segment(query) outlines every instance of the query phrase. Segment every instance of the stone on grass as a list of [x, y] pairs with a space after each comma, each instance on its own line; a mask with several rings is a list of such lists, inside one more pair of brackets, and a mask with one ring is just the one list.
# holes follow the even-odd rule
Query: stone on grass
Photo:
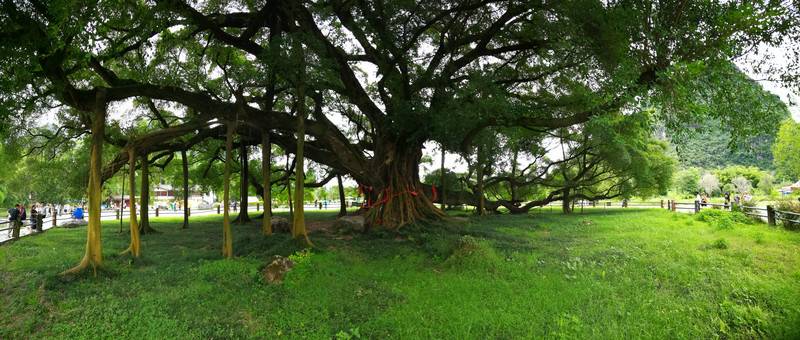
[[65, 223], [59, 226], [59, 227], [66, 228], [74, 228], [82, 226], [88, 225], [88, 221], [83, 219], [70, 219]]
[[277, 217], [273, 216], [272, 218], [271, 216], [271, 223], [273, 231], [274, 232], [289, 232], [290, 230], [289, 220], [283, 217]]
[[354, 232], [363, 232], [365, 229], [365, 217], [358, 215], [353, 216], [343, 216], [337, 219], [332, 226], [334, 231], [341, 233]]
[[272, 284], [276, 284], [282, 282], [287, 272], [289, 272], [294, 267], [294, 262], [288, 258], [280, 256], [275, 256], [272, 262], [271, 262], [263, 269], [262, 274], [266, 282]]

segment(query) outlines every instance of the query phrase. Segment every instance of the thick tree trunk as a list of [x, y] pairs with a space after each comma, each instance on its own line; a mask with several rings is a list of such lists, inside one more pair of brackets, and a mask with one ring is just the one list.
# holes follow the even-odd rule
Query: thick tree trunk
[[384, 162], [378, 167], [377, 171], [382, 182], [377, 185], [372, 185], [372, 190], [369, 194], [373, 196], [371, 204], [367, 209], [366, 216], [371, 227], [380, 227], [393, 230], [407, 224], [414, 223], [421, 220], [437, 220], [445, 217], [443, 211], [435, 207], [431, 200], [424, 194], [419, 177], [419, 163], [422, 155], [421, 146], [415, 147], [414, 143], [398, 143], [383, 146]]
[[239, 214], [235, 220], [239, 224], [250, 222], [248, 211], [249, 168], [248, 149], [244, 143], [240, 143], [240, 147], [239, 151], [240, 157], [240, 207]]
[[337, 175], [338, 190], [339, 194], [340, 206], [340, 210], [338, 216], [341, 217], [346, 215], [347, 211], [345, 193], [342, 180], [341, 175]]
[[262, 221], [262, 232], [266, 235], [271, 235], [272, 233], [271, 219], [272, 215], [271, 182], [271, 146], [269, 132], [265, 130], [262, 133], [262, 168], [263, 190], [264, 213]]
[[[129, 219], [130, 225], [130, 236], [131, 238], [129, 247], [122, 254], [130, 252], [133, 257], [140, 257], [140, 236], [139, 227], [137, 221], [135, 205], [135, 172], [136, 156], [135, 149], [131, 147], [128, 151], [129, 155], [130, 170], [129, 173], [130, 195], [130, 215]], [[122, 201], [124, 204], [124, 199]]]
[[232, 245], [232, 233], [229, 213], [230, 205], [230, 185], [232, 154], [233, 134], [236, 128], [236, 122], [228, 122], [227, 126], [226, 141], [226, 151], [224, 171], [223, 210], [223, 240], [222, 253], [225, 258], [233, 258]]
[[565, 214], [570, 214], [572, 211], [572, 199], [570, 196], [570, 190], [568, 189], [564, 189], [563, 191], [562, 208], [562, 212]]
[[189, 206], [189, 178], [188, 161], [187, 154], [186, 150], [181, 150], [182, 163], [183, 191], [183, 222], [182, 229], [188, 228], [189, 222], [190, 207]]
[[156, 233], [157, 231], [150, 226], [149, 219], [149, 189], [150, 191], [149, 182], [149, 158], [146, 150], [141, 157], [140, 164], [141, 162], [141, 186], [140, 193], [141, 197], [140, 208], [140, 221], [139, 230], [141, 234], [147, 234]]
[[101, 218], [102, 184], [101, 175], [102, 169], [102, 156], [103, 142], [105, 133], [106, 107], [106, 94], [104, 90], [98, 90], [94, 110], [91, 122], [91, 144], [88, 187], [87, 191], [89, 204], [88, 211], [89, 219], [87, 229], [87, 238], [85, 254], [83, 258], [78, 265], [61, 273], [66, 274], [78, 273], [91, 266], [96, 275], [96, 268], [102, 265], [101, 224]]

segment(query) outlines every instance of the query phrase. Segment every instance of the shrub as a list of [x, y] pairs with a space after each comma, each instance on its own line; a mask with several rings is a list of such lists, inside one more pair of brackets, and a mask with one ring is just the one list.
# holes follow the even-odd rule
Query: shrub
[[736, 223], [747, 224], [751, 224], [752, 220], [748, 216], [743, 213], [734, 211], [735, 212], [729, 212], [721, 210], [711, 209], [705, 209], [707, 210], [702, 210], [697, 214], [695, 218], [700, 221], [706, 222], [721, 229], [729, 229], [734, 227]]
[[[800, 213], [800, 201], [795, 200], [791, 199], [778, 200], [775, 206], [775, 210], [796, 213]], [[785, 220], [781, 220], [785, 229], [792, 230], [800, 230], [800, 223]], [[800, 220], [800, 216], [788, 215], [783, 216], [789, 219], [796, 220]]]
[[723, 238], [721, 238], [716, 240], [711, 244], [711, 246], [709, 247], [716, 249], [727, 249], [729, 246], [728, 242]]
[[501, 261], [501, 257], [497, 253], [494, 248], [490, 245], [488, 241], [465, 235], [460, 238], [456, 243], [450, 255], [444, 262], [445, 267], [467, 271], [494, 271]]

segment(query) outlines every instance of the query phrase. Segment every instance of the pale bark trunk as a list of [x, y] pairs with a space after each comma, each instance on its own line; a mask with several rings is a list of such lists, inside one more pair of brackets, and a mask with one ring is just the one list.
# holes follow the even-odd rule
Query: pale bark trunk
[[88, 211], [89, 219], [87, 229], [87, 239], [84, 257], [78, 265], [62, 273], [63, 274], [68, 274], [80, 272], [91, 266], [96, 275], [96, 269], [102, 265], [101, 223], [100, 216], [101, 212], [102, 190], [102, 153], [105, 130], [106, 108], [106, 94], [104, 90], [98, 90], [94, 110], [91, 122], [91, 144], [88, 187], [87, 191], [89, 204]]
[[136, 215], [135, 202], [135, 170], [136, 156], [135, 149], [131, 148], [129, 151], [129, 159], [130, 169], [129, 173], [130, 193], [130, 216], [129, 220], [130, 224], [130, 233], [131, 239], [129, 248], [122, 253], [130, 252], [132, 256], [139, 257], [140, 253], [140, 233]]

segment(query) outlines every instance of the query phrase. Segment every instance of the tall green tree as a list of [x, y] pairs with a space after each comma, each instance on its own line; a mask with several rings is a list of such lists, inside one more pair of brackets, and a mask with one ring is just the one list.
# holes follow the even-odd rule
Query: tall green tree
[[794, 181], [800, 178], [800, 124], [790, 118], [785, 120], [780, 127], [775, 144], [773, 146], [773, 151], [775, 166], [778, 176], [782, 178]]

